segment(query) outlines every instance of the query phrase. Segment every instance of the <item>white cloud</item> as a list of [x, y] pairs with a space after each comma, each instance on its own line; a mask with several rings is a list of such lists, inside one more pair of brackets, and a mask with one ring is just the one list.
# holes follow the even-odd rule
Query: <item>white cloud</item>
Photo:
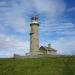
[[69, 39], [62, 37], [60, 38], [56, 41], [53, 42], [53, 47], [57, 49], [59, 54], [72, 54], [70, 55], [75, 54], [75, 39], [73, 38]]
[[[9, 6], [5, 8], [6, 7], [0, 7], [0, 8], [2, 12], [3, 13], [0, 13], [2, 15], [3, 15], [0, 19], [2, 20], [3, 18], [3, 22], [6, 21], [8, 26], [9, 24], [13, 29], [14, 27], [15, 31], [20, 32], [24, 32], [24, 31], [28, 32], [29, 28], [29, 24], [26, 16], [32, 16], [32, 14], [35, 15], [39, 13], [40, 14], [46, 13], [44, 14], [48, 15], [46, 17], [48, 21], [46, 21], [46, 26], [48, 23], [47, 22], [55, 19], [55, 17], [56, 17], [63, 14], [65, 10], [66, 7], [64, 2], [62, 1], [64, 0], [20, 0], [22, 1], [18, 0], [19, 1], [16, 0], [12, 1], [12, 0], [5, 3], [3, 0], [4, 3], [1, 4], [4, 6]], [[34, 13], [35, 10], [37, 13]], [[30, 19], [29, 17], [28, 19]], [[7, 11], [4, 11], [5, 10]]]
[[49, 35], [53, 33], [54, 35], [55, 33], [55, 31], [58, 35], [62, 35], [71, 36], [75, 35], [75, 31], [74, 27], [75, 29], [75, 24], [74, 24], [70, 22], [65, 22], [61, 23], [60, 22], [56, 23], [51, 23], [46, 26], [45, 24], [45, 26], [41, 26], [40, 28], [40, 32], [42, 32], [43, 33], [44, 31], [44, 35], [45, 34]]
[[43, 13], [44, 12], [48, 14], [48, 16], [53, 16], [54, 17], [61, 14], [65, 11], [65, 7], [66, 7], [64, 2], [62, 1], [64, 0], [33, 0], [34, 2], [35, 7], [40, 14], [40, 12]]
[[3, 56], [6, 55], [10, 57], [11, 55], [12, 57], [14, 53], [18, 54], [23, 55], [27, 52], [29, 51], [29, 42], [28, 41], [24, 42], [25, 41], [20, 40], [13, 36], [9, 36], [1, 34], [0, 35], [0, 56], [2, 56], [1, 52], [2, 54], [2, 52], [6, 52], [6, 54], [3, 53]]
[[15, 31], [20, 32], [28, 32], [29, 30], [29, 25], [24, 19], [24, 18], [17, 16], [12, 16], [11, 20], [10, 21], [11, 26], [14, 30], [15, 28]]

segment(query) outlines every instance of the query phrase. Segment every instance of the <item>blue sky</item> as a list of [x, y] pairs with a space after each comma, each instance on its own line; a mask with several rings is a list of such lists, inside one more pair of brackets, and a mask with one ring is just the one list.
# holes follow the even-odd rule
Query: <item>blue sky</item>
[[12, 57], [14, 53], [22, 55], [25, 55], [25, 53], [29, 52], [29, 44], [30, 38], [29, 34], [30, 30], [30, 25], [29, 25], [31, 21], [30, 18], [35, 15], [38, 16], [39, 20], [39, 25], [40, 23], [39, 30], [39, 38], [40, 46], [42, 45], [47, 46], [48, 43], [51, 43], [53, 48], [57, 49], [58, 50], [58, 54], [75, 54], [75, 0], [0, 0], [0, 57]]

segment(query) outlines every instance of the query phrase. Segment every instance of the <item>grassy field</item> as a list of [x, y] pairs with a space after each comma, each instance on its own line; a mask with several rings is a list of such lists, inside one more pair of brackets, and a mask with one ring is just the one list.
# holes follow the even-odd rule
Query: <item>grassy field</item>
[[26, 59], [0, 59], [0, 75], [75, 75], [75, 57], [44, 57], [42, 58], [37, 58], [31, 59], [33, 58], [28, 59], [30, 58]]

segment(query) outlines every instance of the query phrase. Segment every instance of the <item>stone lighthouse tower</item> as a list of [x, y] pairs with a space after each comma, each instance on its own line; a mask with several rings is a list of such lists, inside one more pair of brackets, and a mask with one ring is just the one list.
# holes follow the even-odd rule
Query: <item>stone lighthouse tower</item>
[[39, 27], [38, 18], [34, 16], [34, 17], [31, 18], [31, 22], [30, 27], [31, 27], [30, 36], [30, 55], [38, 55], [40, 53], [39, 50], [39, 42], [38, 33]]

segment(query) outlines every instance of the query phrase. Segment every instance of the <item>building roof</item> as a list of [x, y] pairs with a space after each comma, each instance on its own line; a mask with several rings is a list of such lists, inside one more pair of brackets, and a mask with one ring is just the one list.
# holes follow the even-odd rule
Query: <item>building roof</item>
[[50, 47], [42, 46], [41, 45], [40, 50], [42, 48], [47, 51], [58, 51]]

